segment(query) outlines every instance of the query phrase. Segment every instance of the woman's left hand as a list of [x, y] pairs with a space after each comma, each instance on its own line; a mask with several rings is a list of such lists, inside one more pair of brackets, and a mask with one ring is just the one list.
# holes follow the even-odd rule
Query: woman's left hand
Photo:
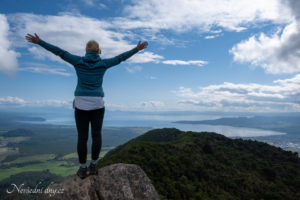
[[39, 36], [35, 33], [34, 36], [30, 34], [27, 34], [25, 37], [27, 41], [35, 44], [38, 44], [40, 40]]

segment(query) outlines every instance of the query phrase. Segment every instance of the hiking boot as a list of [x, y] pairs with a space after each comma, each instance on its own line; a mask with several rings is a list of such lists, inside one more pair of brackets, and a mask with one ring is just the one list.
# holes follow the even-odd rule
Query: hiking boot
[[76, 174], [82, 179], [86, 178], [88, 176], [87, 173], [87, 167], [83, 168], [84, 167], [80, 167], [77, 172]]
[[89, 168], [89, 175], [97, 175], [98, 173], [97, 164], [90, 163]]

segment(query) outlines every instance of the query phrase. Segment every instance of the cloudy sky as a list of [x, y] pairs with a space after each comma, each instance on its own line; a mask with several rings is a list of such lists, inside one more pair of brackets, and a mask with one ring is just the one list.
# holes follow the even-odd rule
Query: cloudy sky
[[30, 0], [0, 0], [0, 108], [37, 107], [63, 107], [70, 108], [77, 79], [73, 67], [36, 45], [27, 43], [23, 37], [28, 33], [38, 33], [43, 40], [58, 46], [74, 54], [83, 56], [86, 42], [91, 39], [97, 40], [102, 50], [101, 58], [108, 58], [133, 48], [139, 40], [148, 40], [149, 47], [125, 62], [107, 71], [104, 79], [105, 103], [108, 110], [157, 111], [203, 111], [300, 112], [300, 1], [294, 0], [145, 0], [55, 0], [48, 1]]

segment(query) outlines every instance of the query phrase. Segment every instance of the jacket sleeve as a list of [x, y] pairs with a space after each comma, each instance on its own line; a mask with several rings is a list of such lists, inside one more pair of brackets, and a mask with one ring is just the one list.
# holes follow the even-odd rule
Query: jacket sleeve
[[129, 58], [133, 55], [137, 53], [138, 51], [137, 47], [136, 47], [131, 50], [123, 53], [115, 57], [107, 59], [103, 59], [102, 61], [106, 64], [107, 68], [109, 68], [116, 65]]
[[47, 50], [60, 57], [67, 62], [73, 65], [74, 65], [82, 58], [79, 56], [73, 55], [66, 51], [56, 46], [50, 44], [42, 40], [40, 40], [38, 44]]

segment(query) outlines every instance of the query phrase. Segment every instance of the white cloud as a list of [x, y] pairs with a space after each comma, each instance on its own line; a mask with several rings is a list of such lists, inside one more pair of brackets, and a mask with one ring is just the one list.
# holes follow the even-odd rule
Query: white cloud
[[144, 101], [146, 102], [141, 102], [140, 105], [143, 109], [150, 109], [154, 108], [163, 107], [165, 105], [164, 102], [160, 101]]
[[207, 61], [199, 60], [190, 60], [186, 61], [180, 60], [165, 60], [161, 62], [165, 64], [176, 65], [193, 65], [200, 66], [200, 67], [206, 64], [208, 64], [208, 62]]
[[46, 106], [51, 107], [67, 107], [71, 108], [72, 105], [72, 101], [70, 100], [41, 100], [27, 101], [21, 98], [17, 97], [8, 96], [6, 97], [0, 97], [0, 106], [10, 106], [15, 107], [13, 106], [22, 107], [42, 107]]
[[243, 63], [251, 63], [252, 65], [261, 67], [266, 70], [266, 72], [273, 74], [288, 73], [300, 72], [300, 30], [297, 22], [293, 22], [284, 28], [282, 32], [280, 31], [268, 36], [263, 33], [261, 33], [258, 37], [254, 36], [251, 37], [247, 40], [241, 42], [234, 46], [230, 51], [234, 56], [234, 60]]
[[154, 76], [150, 76], [149, 79], [152, 80], [154, 80], [158, 78]]
[[[146, 36], [155, 40], [162, 38], [167, 43], [174, 44], [173, 38], [165, 38], [160, 30], [169, 30], [177, 32], [185, 32], [194, 29], [200, 32], [206, 32], [210, 34], [204, 37], [210, 39], [221, 35], [223, 29], [234, 31], [240, 31], [257, 24], [266, 22], [270, 22], [282, 25], [282, 24], [291, 23], [292, 15], [287, 4], [283, 4], [280, 0], [267, 0], [263, 1], [257, 0], [252, 1], [244, 0], [205, 0], [201, 1], [195, 0], [134, 0], [124, 8], [123, 17], [116, 17], [111, 19], [111, 21], [95, 19], [77, 14], [63, 13], [59, 16], [26, 14], [11, 14], [9, 20], [13, 26], [14, 33], [17, 34], [15, 46], [25, 45], [32, 54], [39, 59], [46, 58], [57, 61], [62, 62], [60, 59], [36, 46], [30, 46], [24, 42], [24, 35], [29, 32], [36, 31], [40, 34], [41, 38], [70, 52], [79, 55], [83, 55], [85, 43], [92, 38], [99, 41], [103, 53], [103, 57], [111, 57], [128, 50], [134, 47], [136, 42], [132, 44], [128, 41], [128, 37], [132, 40], [138, 36], [129, 29], [134, 29], [139, 28], [142, 33], [140, 37]], [[284, 69], [278, 69], [271, 64], [277, 61], [272, 54], [268, 52], [269, 58], [257, 58], [256, 54], [251, 57], [246, 57], [251, 50], [242, 50], [251, 45], [250, 42], [244, 45], [245, 42], [234, 47], [231, 52], [233, 53], [235, 61], [250, 62], [255, 65], [261, 65], [267, 69], [269, 73], [279, 73], [280, 71], [291, 72], [298, 70], [298, 66], [291, 66], [290, 63], [298, 63], [297, 55], [288, 57], [289, 62], [279, 62]], [[163, 56], [148, 51], [137, 54], [128, 60], [132, 63], [160, 63], [163, 58]], [[93, 6], [98, 5], [100, 1], [94, 0], [82, 0], [86, 5]], [[258, 47], [266, 43], [255, 38], [251, 40], [257, 41], [251, 46]], [[258, 51], [259, 52], [265, 53], [265, 47]], [[175, 64], [175, 62], [166, 60], [164, 63], [170, 63]], [[276, 37], [271, 44], [276, 43]], [[201, 63], [191, 63], [201, 65]]]
[[225, 82], [225, 83], [217, 85], [211, 85], [204, 87], [200, 87], [198, 91], [194, 91], [190, 88], [183, 87], [177, 88], [179, 89], [173, 92], [180, 98], [179, 103], [192, 106], [192, 108], [203, 110], [232, 111], [242, 111], [265, 112], [277, 111], [278, 112], [300, 112], [300, 73], [292, 78], [288, 79], [274, 81], [272, 85], [266, 85], [250, 83], [251, 84], [237, 84]]
[[219, 36], [217, 35], [209, 35], [204, 37], [206, 38], [204, 39], [213, 39]]
[[99, 8], [106, 9], [107, 7], [105, 4], [101, 3], [97, 0], [82, 0], [83, 3], [86, 3], [84, 4], [90, 7], [97, 8]]
[[300, 22], [299, 18], [300, 6], [299, 1], [291, 0], [284, 1], [285, 5], [289, 6], [293, 17], [291, 17], [290, 23], [281, 30], [280, 29], [276, 32], [272, 34], [268, 35], [261, 33], [257, 36], [253, 36], [248, 39], [237, 44], [229, 51], [234, 55], [234, 60], [243, 63], [250, 63], [254, 66], [258, 66], [263, 68], [267, 73], [275, 74], [290, 73], [300, 72]]
[[94, 6], [95, 4], [95, 0], [82, 0], [86, 5], [90, 6]]
[[1, 97], [0, 100], [0, 105], [21, 105], [25, 103], [26, 102], [22, 99], [17, 97], [6, 96], [8, 97]]
[[7, 21], [6, 16], [2, 14], [0, 14], [0, 71], [6, 74], [11, 75], [12, 75], [17, 71], [18, 67], [18, 63], [17, 59], [18, 53], [11, 49], [11, 45], [10, 41], [8, 37], [9, 29], [9, 25]]
[[133, 3], [125, 7], [124, 12], [125, 17], [115, 18], [114, 24], [127, 30], [142, 28], [149, 31], [152, 35], [159, 34], [164, 30], [170, 30], [176, 32], [187, 32], [192, 30], [196, 30], [200, 33], [210, 33], [203, 38], [207, 39], [212, 39], [222, 35], [222, 30], [237, 31], [242, 31], [251, 27], [263, 26], [266, 24], [270, 24], [281, 26], [286, 26], [283, 30], [269, 35], [263, 33], [258, 36], [254, 36], [234, 46], [230, 51], [234, 56], [234, 60], [244, 63], [250, 63], [255, 66], [259, 66], [265, 69], [267, 73], [277, 74], [284, 73], [292, 73], [300, 71], [300, 58], [299, 60], [300, 45], [299, 14], [300, 8], [298, 0], [288, 0], [284, 1], [280, 0], [256, 0], [252, 1], [244, 0], [205, 0], [201, 1], [195, 0], [167, 0], [163, 1], [157, 0], [134, 0]]
[[150, 100], [149, 101], [145, 101], [137, 103], [133, 102], [130, 104], [121, 104], [109, 103], [111, 102], [106, 103], [106, 108], [108, 108], [109, 110], [113, 110], [130, 111], [135, 111], [133, 112], [140, 111], [152, 111], [150, 112], [157, 111], [166, 111], [170, 109], [170, 107], [166, 106], [164, 102], [160, 101], [156, 101]]
[[[48, 42], [58, 46], [76, 55], [85, 55], [85, 43], [91, 39], [94, 39], [99, 42], [103, 55], [100, 56], [104, 58], [112, 57], [136, 47], [136, 44], [130, 44], [126, 38], [132, 37], [132, 33], [128, 31], [126, 33], [112, 30], [116, 27], [110, 22], [80, 15], [65, 14], [57, 16], [46, 15], [22, 14], [17, 14], [11, 15], [9, 19], [11, 24], [14, 26], [14, 31], [18, 37], [17, 40], [19, 46], [26, 45], [29, 51], [37, 58], [42, 59], [47, 58], [56, 61], [63, 62], [58, 57], [53, 55], [40, 47], [24, 43], [24, 36], [28, 33], [37, 32], [41, 38]], [[146, 51], [148, 52], [142, 52], [137, 55], [132, 57], [130, 61], [135, 63], [156, 62], [156, 60], [163, 57], [152, 52]], [[133, 42], [137, 43], [138, 41]]]
[[72, 104], [72, 100], [35, 100], [37, 101], [33, 101], [27, 102], [28, 107], [29, 106], [40, 107], [46, 107], [44, 106], [51, 107], [64, 107], [71, 108]]
[[134, 73], [142, 70], [142, 67], [140, 66], [126, 66], [125, 69], [130, 73]]
[[65, 76], [70, 76], [73, 74], [66, 72], [66, 70], [65, 69], [57, 68], [46, 68], [42, 67], [44, 68], [38, 67], [27, 67], [23, 68], [19, 68], [19, 71], [26, 71], [35, 73], [46, 74], [51, 74]]
[[196, 29], [203, 32], [213, 31], [217, 26], [228, 30], [237, 31], [241, 31], [247, 28], [250, 23], [257, 23], [269, 21], [280, 23], [289, 21], [290, 17], [289, 12], [282, 4], [280, 0], [251, 0], [253, 1], [245, 0], [201, 0], [203, 1], [195, 0], [134, 0], [133, 3], [125, 7], [124, 14], [127, 17], [121, 18], [116, 18], [115, 23], [119, 26], [127, 29], [136, 28], [148, 28], [158, 31], [164, 29], [172, 30], [178, 32], [188, 31], [192, 29]]
[[98, 7], [102, 9], [107, 9], [107, 6], [103, 3], [98, 3]]
[[[295, 75], [293, 78], [288, 79], [278, 80], [274, 81], [274, 83], [277, 83], [281, 85], [287, 85], [285, 86], [290, 87], [291, 90], [296, 89], [294, 88], [300, 85], [300, 74]], [[294, 91], [297, 92], [299, 91]]]
[[132, 104], [121, 104], [109, 103], [111, 102], [106, 103], [106, 108], [110, 109], [108, 110], [112, 110], [131, 111], [152, 111], [161, 111], [166, 110], [166, 107], [164, 102], [160, 101], [155, 101], [149, 100], [151, 101], [146, 101], [137, 103], [133, 102]]
[[150, 62], [157, 63], [161, 62], [159, 61], [164, 58], [163, 56], [146, 51], [146, 52], [141, 53], [134, 55], [131, 59], [130, 57], [129, 62], [134, 63], [148, 63]]

